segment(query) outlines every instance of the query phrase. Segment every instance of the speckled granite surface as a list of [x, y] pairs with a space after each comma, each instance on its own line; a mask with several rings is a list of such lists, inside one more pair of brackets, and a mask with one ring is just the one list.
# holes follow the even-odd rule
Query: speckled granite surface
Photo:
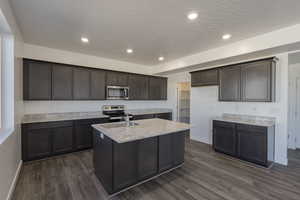
[[[22, 121], [22, 123], [31, 123], [46, 122], [61, 121], [70, 120], [87, 119], [100, 118], [104, 118], [108, 117], [107, 115], [103, 115], [101, 110], [96, 112], [76, 112], [56, 113], [35, 114], [27, 115], [25, 115]], [[153, 109], [130, 109], [125, 111], [128, 113], [134, 115], [154, 114], [163, 113], [167, 113], [172, 112], [172, 109], [159, 108], [155, 108]]]
[[230, 122], [244, 124], [260, 126], [264, 126], [267, 127], [275, 125], [276, 121], [276, 118], [272, 117], [261, 116], [247, 115], [231, 114], [225, 113], [220, 117], [216, 117], [212, 119], [215, 120]]
[[60, 121], [71, 120], [86, 119], [101, 118], [105, 118], [109, 117], [107, 115], [103, 115], [102, 112], [98, 111], [100, 112], [77, 112], [59, 113], [40, 114], [25, 115], [23, 119], [22, 123], [30, 123], [47, 122]]
[[160, 119], [155, 118], [155, 119], [138, 120], [133, 122], [135, 122], [139, 124], [131, 127], [121, 127], [117, 125], [126, 122], [122, 122], [102, 124], [92, 125], [95, 129], [99, 131], [111, 139], [119, 143], [123, 143], [143, 139], [163, 135], [176, 132], [188, 130], [190, 129], [190, 125], [188, 124], [172, 121]]
[[166, 113], [170, 113], [171, 111], [171, 114], [173, 110], [172, 109], [158, 108], [155, 108], [151, 109], [129, 109], [125, 111], [129, 114], [136, 115], [154, 114]]

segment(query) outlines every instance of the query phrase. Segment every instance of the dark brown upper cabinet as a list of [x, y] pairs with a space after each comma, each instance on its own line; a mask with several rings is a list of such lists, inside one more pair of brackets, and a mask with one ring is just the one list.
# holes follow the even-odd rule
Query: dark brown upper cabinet
[[219, 86], [220, 84], [219, 91], [219, 101], [240, 101], [241, 99], [241, 67], [242, 66], [238, 65], [236, 66], [232, 66], [221, 68], [219, 71]]
[[24, 82], [23, 86], [24, 96], [24, 100], [106, 100], [106, 85], [117, 86], [121, 86], [130, 87], [130, 100], [167, 100], [167, 78], [143, 75], [92, 68], [62, 64], [48, 62], [28, 59], [23, 59], [24, 69], [23, 78]]
[[218, 73], [218, 69], [214, 68], [214, 69], [203, 70], [199, 71], [191, 72], [191, 85], [192, 87], [207, 86], [218, 85], [219, 83]]
[[150, 77], [149, 80], [149, 99], [152, 100], [167, 100], [167, 78], [159, 77]]
[[242, 92], [241, 90], [242, 101], [266, 102], [272, 102], [275, 98], [275, 64], [273, 60], [265, 60], [246, 64], [241, 68], [241, 86]]
[[54, 64], [53, 66], [52, 79], [52, 99], [55, 100], [72, 100], [73, 98], [73, 68], [67, 65], [58, 64]]
[[106, 84], [109, 86], [128, 86], [128, 75], [127, 73], [117, 72], [108, 71], [107, 73], [107, 77]]
[[34, 61], [30, 60], [24, 59], [24, 79], [23, 77], [24, 85], [24, 100], [51, 100], [52, 95], [51, 92], [51, 83], [52, 65], [51, 63]]
[[90, 98], [90, 85], [91, 75], [90, 70], [85, 69], [81, 68], [74, 68], [73, 71], [73, 99], [78, 100], [89, 100]]
[[132, 100], [147, 100], [149, 97], [149, 79], [147, 76], [141, 75], [130, 74], [128, 78], [128, 85], [130, 89], [129, 92], [129, 99]]
[[106, 98], [105, 93], [106, 95], [106, 72], [103, 70], [91, 70], [91, 89], [90, 87], [91, 91], [91, 97], [90, 95], [91, 100], [105, 100]]

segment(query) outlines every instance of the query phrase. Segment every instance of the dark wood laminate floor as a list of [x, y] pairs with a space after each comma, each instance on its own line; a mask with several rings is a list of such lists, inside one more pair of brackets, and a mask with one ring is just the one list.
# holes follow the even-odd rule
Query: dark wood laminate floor
[[[260, 199], [265, 200], [300, 200], [300, 151], [289, 151], [289, 166], [274, 165], [270, 170], [252, 166], [216, 153], [212, 151], [210, 146], [197, 142], [187, 143], [185, 163], [183, 167], [142, 185], [136, 187], [114, 197], [112, 199], [121, 200], [125, 199], [132, 200], [138, 199], [147, 200], [166, 200], [170, 199], [207, 200], [256, 200]], [[57, 157], [45, 160], [32, 162], [23, 166], [13, 197], [14, 200], [95, 200], [107, 199], [107, 196], [101, 185], [93, 173], [92, 151], [85, 151]]]

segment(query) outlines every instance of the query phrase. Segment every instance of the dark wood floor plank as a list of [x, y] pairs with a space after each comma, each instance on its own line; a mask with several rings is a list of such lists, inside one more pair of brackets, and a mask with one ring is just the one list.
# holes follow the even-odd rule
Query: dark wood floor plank
[[300, 200], [300, 150], [295, 151], [289, 150], [289, 166], [284, 166], [276, 164], [270, 169], [261, 168], [220, 154], [213, 151], [210, 145], [205, 144], [189, 140], [186, 144], [186, 150], [185, 163], [182, 167], [153, 180], [126, 191], [113, 197], [109, 197], [94, 173], [92, 152], [91, 150], [59, 156], [43, 160], [26, 163], [23, 166], [13, 196], [12, 200], [104, 200], [108, 199], [117, 200], [180, 200], [184, 199], [189, 200]]

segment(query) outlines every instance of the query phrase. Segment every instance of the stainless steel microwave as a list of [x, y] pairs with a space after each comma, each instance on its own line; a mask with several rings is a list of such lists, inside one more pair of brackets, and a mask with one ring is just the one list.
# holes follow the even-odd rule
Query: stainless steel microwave
[[107, 86], [106, 99], [109, 100], [124, 100], [129, 99], [129, 87], [113, 86]]

